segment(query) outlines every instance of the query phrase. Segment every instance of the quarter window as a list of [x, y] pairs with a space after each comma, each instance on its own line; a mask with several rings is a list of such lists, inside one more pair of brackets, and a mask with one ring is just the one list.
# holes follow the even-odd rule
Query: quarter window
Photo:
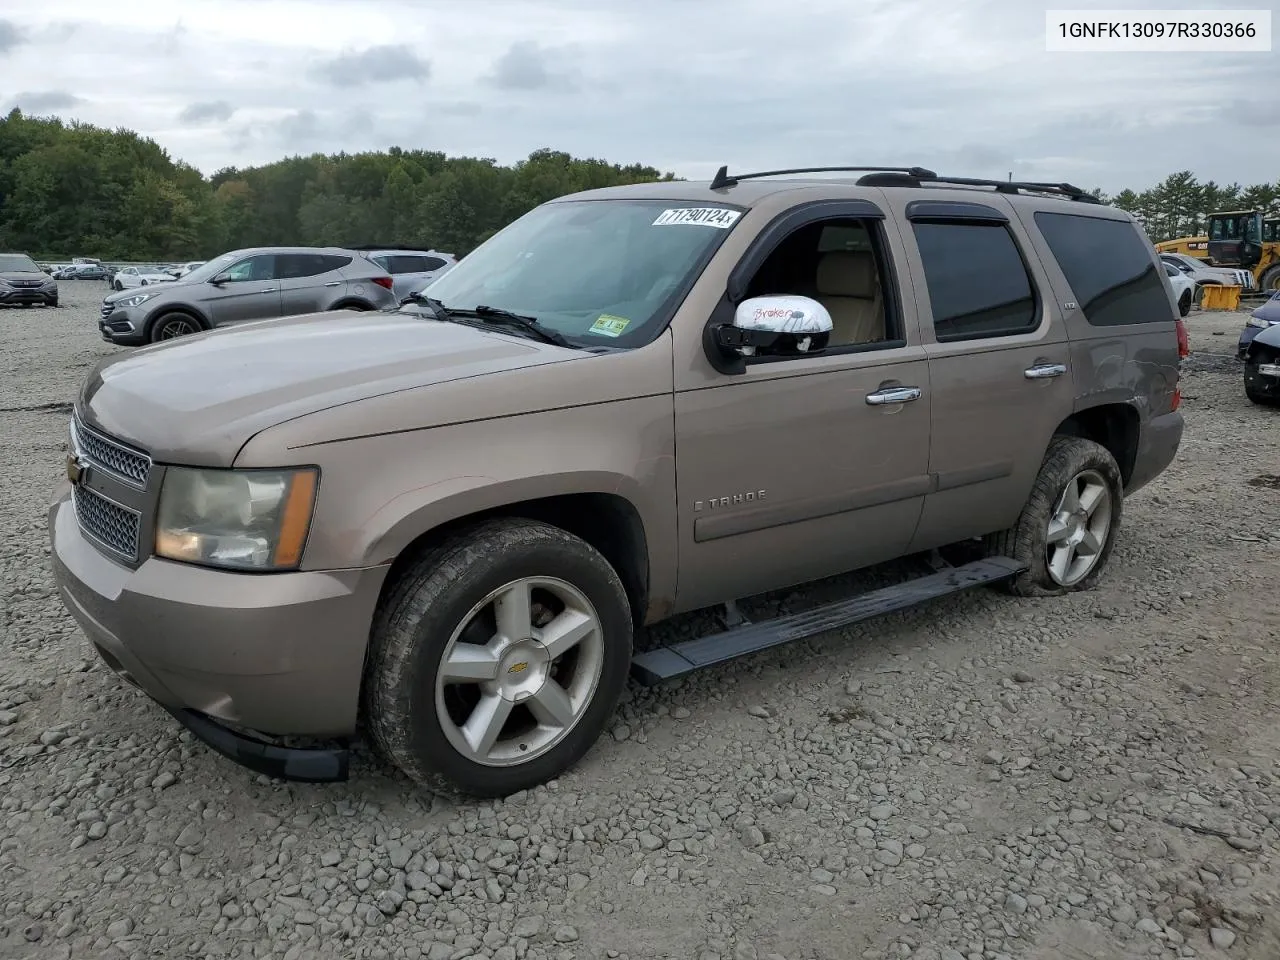
[[1035, 213], [1035, 220], [1088, 322], [1099, 327], [1149, 322], [1167, 322], [1173, 319], [1172, 308], [1163, 280], [1158, 273], [1149, 248], [1130, 221], [1042, 211]]
[[945, 222], [913, 222], [913, 230], [923, 264], [933, 317], [936, 339], [942, 342], [1012, 335], [1033, 330], [1037, 324], [1037, 303], [1032, 281], [1012, 236], [1004, 225]]

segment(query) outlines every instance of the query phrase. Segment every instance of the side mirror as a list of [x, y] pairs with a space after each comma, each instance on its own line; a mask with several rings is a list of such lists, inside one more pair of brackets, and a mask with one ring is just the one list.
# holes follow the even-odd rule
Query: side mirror
[[222, 272], [213, 277], [209, 282], [213, 285], [220, 286], [230, 281], [230, 275], [226, 272]]
[[822, 352], [828, 343], [833, 326], [829, 311], [814, 299], [802, 296], [780, 295], [746, 299], [736, 307], [732, 324], [722, 324], [714, 330], [715, 343], [723, 352], [743, 357], [756, 356], [760, 350], [770, 355], [800, 355]]

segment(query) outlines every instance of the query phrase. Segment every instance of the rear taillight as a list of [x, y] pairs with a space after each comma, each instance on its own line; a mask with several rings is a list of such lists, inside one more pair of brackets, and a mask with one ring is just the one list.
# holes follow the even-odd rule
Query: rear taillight
[[380, 276], [372, 278], [372, 282], [388, 290], [393, 290], [393, 279], [389, 276]]
[[1176, 329], [1179, 358], [1185, 358], [1190, 355], [1189, 338], [1187, 328], [1185, 322], [1181, 319], [1176, 319]]

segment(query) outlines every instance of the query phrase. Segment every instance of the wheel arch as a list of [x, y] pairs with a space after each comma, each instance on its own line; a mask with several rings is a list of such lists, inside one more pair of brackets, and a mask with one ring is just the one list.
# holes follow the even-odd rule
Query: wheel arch
[[358, 297], [345, 296], [326, 309], [330, 311], [348, 309], [354, 309], [362, 311], [374, 311], [376, 308], [366, 300]]
[[1141, 434], [1141, 418], [1136, 408], [1130, 403], [1112, 402], [1085, 408], [1075, 412], [1063, 420], [1054, 431], [1054, 436], [1074, 436], [1095, 441], [1108, 450], [1115, 459], [1119, 467], [1123, 483], [1127, 486], [1131, 480], [1136, 463]]
[[[504, 517], [536, 520], [564, 530], [580, 538], [599, 551], [616, 571], [627, 593], [634, 624], [638, 626], [646, 621], [650, 592], [650, 565], [649, 542], [640, 512], [631, 500], [615, 492], [587, 491], [533, 497], [474, 507], [463, 512], [449, 511], [447, 518], [431, 522], [416, 514], [403, 521], [376, 541], [373, 555], [390, 559], [391, 565], [382, 588], [384, 595], [390, 590], [401, 574], [423, 552], [439, 541], [481, 522]], [[439, 504], [433, 504], [431, 512], [440, 518]], [[406, 536], [407, 531], [420, 527], [422, 532]]]

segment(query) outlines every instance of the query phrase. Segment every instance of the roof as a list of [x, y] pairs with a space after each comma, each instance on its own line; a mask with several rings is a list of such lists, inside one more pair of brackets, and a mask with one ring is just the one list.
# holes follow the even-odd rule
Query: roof
[[[723, 166], [714, 179], [707, 181], [660, 181], [593, 189], [559, 197], [557, 201], [621, 199], [625, 198], [727, 204], [748, 208], [782, 192], [806, 190], [816, 194], [829, 193], [838, 186], [840, 195], [857, 196], [881, 190], [960, 190], [966, 192], [998, 193], [1007, 198], [1053, 196], [1058, 199], [1098, 205], [1102, 202], [1079, 188], [1066, 183], [1004, 181], [943, 176], [919, 167], [826, 167], [730, 174]], [[807, 174], [827, 174], [819, 179]]]

